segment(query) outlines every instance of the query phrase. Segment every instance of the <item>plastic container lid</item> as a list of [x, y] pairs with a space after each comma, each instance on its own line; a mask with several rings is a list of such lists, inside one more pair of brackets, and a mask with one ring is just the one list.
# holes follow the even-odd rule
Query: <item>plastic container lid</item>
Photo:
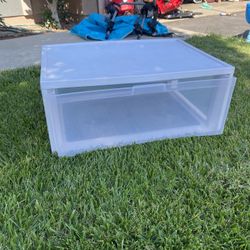
[[219, 60], [211, 56], [179, 39], [150, 39], [148, 40], [133, 40], [100, 42], [86, 42], [69, 44], [51, 45], [44, 46], [42, 50], [42, 59], [41, 88], [46, 89], [82, 87], [124, 84], [148, 82], [200, 77], [217, 75], [234, 74], [234, 67]]

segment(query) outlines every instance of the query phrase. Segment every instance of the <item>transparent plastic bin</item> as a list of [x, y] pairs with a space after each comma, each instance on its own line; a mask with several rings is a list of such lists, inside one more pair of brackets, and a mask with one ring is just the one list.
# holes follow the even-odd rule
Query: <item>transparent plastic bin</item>
[[[174, 50], [175, 46], [187, 49], [204, 58], [199, 66], [202, 73], [190, 74], [190, 70], [185, 71], [185, 66], [181, 65], [184, 71], [178, 71], [173, 79], [173, 71], [164, 71], [160, 79], [159, 74], [153, 74], [152, 68], [157, 61], [151, 60], [151, 67], [147, 66], [149, 71], [142, 75], [139, 66], [143, 66], [143, 60], [136, 61], [136, 67], [139, 73], [122, 77], [113, 76], [111, 70], [109, 76], [105, 77], [100, 73], [103, 69], [98, 70], [101, 60], [95, 64], [98, 77], [90, 77], [91, 71], [85, 80], [83, 77], [85, 72], [78, 72], [72, 60], [71, 72], [75, 72], [74, 79], [70, 80], [70, 74], [66, 74], [67, 78], [62, 78], [63, 73], [62, 68], [69, 70], [67, 58], [57, 63], [52, 52], [53, 64], [48, 66], [48, 55], [54, 48], [57, 52], [66, 47], [79, 47], [80, 44], [47, 46], [43, 55], [42, 71], [46, 67], [42, 74], [41, 85], [52, 151], [57, 152], [59, 156], [70, 156], [87, 151], [104, 148], [178, 137], [214, 135], [222, 134], [236, 80], [233, 76], [234, 68], [194, 48], [179, 40], [160, 40], [127, 41], [106, 43], [87, 43], [86, 47], [96, 46], [105, 47], [108, 43], [117, 53], [119, 59], [119, 45], [124, 48], [125, 44], [129, 53], [134, 47], [143, 46], [145, 50], [148, 44], [154, 47], [156, 42], [158, 50], [165, 46], [170, 46]], [[135, 68], [128, 63], [126, 69], [120, 71], [120, 76], [126, 71], [129, 72], [130, 67], [132, 72]], [[211, 61], [215, 62], [214, 74], [212, 76], [210, 67]], [[146, 49], [145, 53], [149, 60], [151, 55]], [[222, 64], [221, 75], [216, 71]], [[129, 60], [124, 57], [125, 61], [133, 63], [133, 57]], [[92, 67], [86, 62], [82, 62], [87, 68]], [[85, 43], [81, 43], [80, 48], [85, 47]], [[54, 79], [48, 79], [52, 73]], [[104, 56], [102, 51], [100, 58]], [[195, 67], [195, 62], [191, 62]], [[56, 69], [61, 66], [61, 70]]]

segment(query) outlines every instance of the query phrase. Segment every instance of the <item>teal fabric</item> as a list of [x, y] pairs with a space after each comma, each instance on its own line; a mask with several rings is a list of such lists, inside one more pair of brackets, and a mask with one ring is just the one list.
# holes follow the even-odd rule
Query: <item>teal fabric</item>
[[250, 2], [246, 4], [246, 19], [249, 24], [250, 24]]
[[[246, 19], [249, 24], [250, 24], [250, 1], [248, 4], [247, 2], [246, 9]], [[246, 41], [249, 43], [250, 43], [250, 32], [249, 30]]]
[[[107, 24], [107, 19], [104, 15], [93, 13], [71, 29], [71, 33], [79, 36], [85, 39], [97, 40], [101, 40], [101, 41], [105, 40], [106, 34]], [[114, 27], [109, 37], [109, 40], [116, 40], [123, 39], [129, 35], [134, 33], [134, 26], [137, 21], [139, 17], [136, 15], [131, 15], [127, 16], [120, 16], [116, 17]], [[156, 26], [157, 36], [164, 36], [169, 33], [168, 29], [162, 24], [158, 23]], [[152, 35], [151, 31], [147, 24], [152, 19], [148, 18], [144, 23], [143, 32], [147, 35]]]

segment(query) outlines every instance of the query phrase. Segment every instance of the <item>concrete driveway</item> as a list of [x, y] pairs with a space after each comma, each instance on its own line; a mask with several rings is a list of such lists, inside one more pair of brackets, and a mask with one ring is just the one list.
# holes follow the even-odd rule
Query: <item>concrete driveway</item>
[[[229, 2], [225, 2], [220, 4], [218, 3], [212, 4], [213, 8], [212, 10], [203, 10], [199, 5], [189, 4], [183, 5], [185, 9], [192, 10], [196, 12], [202, 12], [202, 15], [198, 15], [194, 18], [171, 21], [167, 20], [162, 20], [162, 22], [168, 26], [170, 30], [184, 37], [195, 35], [204, 35], [212, 33], [228, 36], [235, 36], [245, 31], [250, 28], [250, 26], [246, 23], [244, 15], [245, 6], [245, 2], [237, 2], [233, 3]], [[10, 69], [24, 67], [41, 63], [40, 62], [41, 46], [45, 44], [80, 42], [84, 42], [84, 40], [67, 32], [49, 32], [44, 34], [6, 40], [0, 40], [0, 70]], [[229, 12], [235, 14], [231, 16], [220, 16], [220, 12]]]
[[41, 49], [42, 45], [49, 44], [64, 43], [83, 42], [84, 40], [67, 32], [47, 32], [47, 33], [12, 39], [4, 40], [0, 40], [0, 70], [3, 70], [24, 67], [39, 64], [40, 62]]
[[[189, 19], [169, 20], [162, 20], [162, 22], [170, 28], [174, 32], [180, 35], [188, 36], [197, 35], [206, 35], [211, 33], [226, 36], [236, 36], [243, 33], [248, 29], [250, 29], [250, 25], [246, 23], [245, 18], [245, 14], [246, 2], [225, 2], [221, 3], [214, 3], [209, 5], [213, 7], [211, 10], [203, 9], [200, 4], [187, 4], [182, 6], [183, 10], [188, 10], [198, 14], [193, 18]], [[231, 16], [221, 16], [220, 13], [224, 13], [231, 14]]]

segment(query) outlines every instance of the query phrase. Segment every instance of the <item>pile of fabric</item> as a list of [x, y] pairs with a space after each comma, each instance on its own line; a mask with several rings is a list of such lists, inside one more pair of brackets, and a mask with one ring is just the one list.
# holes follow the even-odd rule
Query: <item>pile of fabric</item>
[[[71, 33], [79, 36], [85, 39], [98, 40], [102, 41], [107, 39], [106, 33], [108, 25], [108, 21], [106, 16], [99, 14], [95, 13], [82, 20], [79, 24], [75, 26], [71, 29]], [[138, 21], [140, 22], [138, 15], [129, 15], [125, 16], [116, 16], [113, 29], [107, 40], [116, 40], [123, 39], [130, 35], [134, 34], [135, 25]], [[168, 36], [170, 33], [167, 28], [167, 27], [158, 22], [155, 28], [157, 33], [153, 36]], [[143, 31], [143, 34], [148, 35], [152, 35], [152, 31], [148, 24], [151, 20], [151, 18], [147, 18], [143, 23], [144, 24], [138, 23], [144, 27], [142, 27]]]

